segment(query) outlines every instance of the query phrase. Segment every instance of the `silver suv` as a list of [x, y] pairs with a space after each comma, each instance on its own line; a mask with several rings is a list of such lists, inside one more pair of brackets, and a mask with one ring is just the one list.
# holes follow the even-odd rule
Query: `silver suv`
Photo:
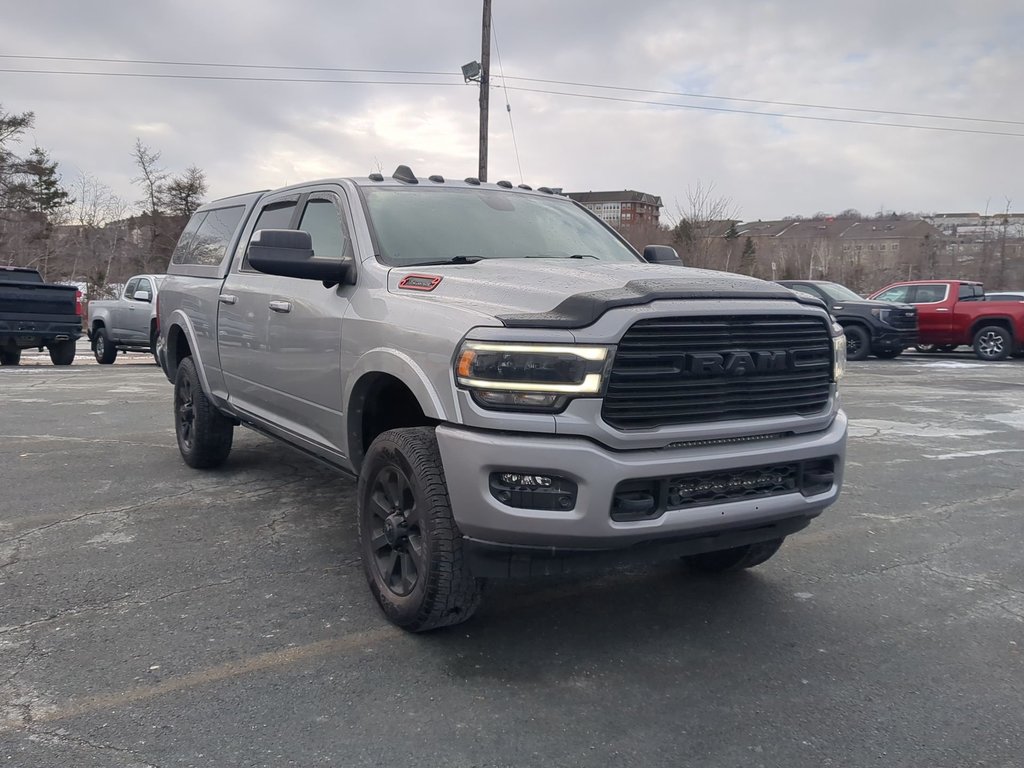
[[675, 256], [668, 248], [649, 246], [643, 258], [614, 231], [573, 201], [544, 189], [418, 177], [402, 165], [392, 178], [334, 179], [219, 200], [197, 211], [178, 243], [159, 297], [159, 358], [174, 387], [174, 416], [180, 453], [191, 467], [210, 468], [226, 461], [237, 424], [256, 429], [357, 477], [361, 551], [370, 588], [389, 620], [414, 632], [461, 622], [476, 610], [484, 577], [548, 574], [628, 561], [682, 557], [694, 570], [723, 571], [759, 565], [836, 499], [841, 487], [847, 427], [836, 390], [845, 362], [844, 338], [819, 302], [760, 280], [661, 263]]

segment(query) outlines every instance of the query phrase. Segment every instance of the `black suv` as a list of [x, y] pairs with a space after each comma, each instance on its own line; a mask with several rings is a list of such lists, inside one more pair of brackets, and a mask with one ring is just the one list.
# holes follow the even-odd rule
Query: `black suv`
[[864, 360], [870, 353], [881, 359], [891, 359], [900, 355], [904, 349], [917, 344], [918, 336], [917, 309], [912, 305], [865, 299], [844, 286], [833, 282], [808, 280], [782, 280], [777, 282], [792, 290], [818, 298], [825, 302], [829, 311], [844, 329], [847, 340], [847, 360]]

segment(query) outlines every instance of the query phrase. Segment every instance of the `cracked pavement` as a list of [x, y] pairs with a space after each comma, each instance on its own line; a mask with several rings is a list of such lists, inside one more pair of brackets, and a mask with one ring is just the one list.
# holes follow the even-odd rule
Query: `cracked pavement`
[[256, 434], [240, 429], [228, 465], [210, 473], [190, 470], [179, 459], [170, 420], [170, 386], [156, 367], [137, 356], [125, 365], [26, 366], [0, 373], [0, 764], [48, 767], [405, 765], [504, 766], [917, 767], [1018, 766], [1024, 750], [1024, 490], [1024, 361], [974, 366], [970, 356], [953, 354], [851, 364], [843, 395], [852, 426], [846, 486], [841, 500], [759, 569], [727, 578], [698, 578], [669, 563], [560, 579], [493, 583], [478, 617], [463, 626], [411, 637], [385, 623], [365, 587], [355, 540], [351, 482]]

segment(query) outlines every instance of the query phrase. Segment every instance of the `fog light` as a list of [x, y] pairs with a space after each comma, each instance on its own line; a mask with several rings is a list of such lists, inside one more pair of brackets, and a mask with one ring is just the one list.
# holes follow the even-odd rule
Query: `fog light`
[[492, 496], [505, 505], [516, 508], [555, 511], [565, 511], [575, 507], [579, 487], [574, 481], [560, 476], [540, 474], [528, 471], [492, 472], [489, 479], [489, 486]]

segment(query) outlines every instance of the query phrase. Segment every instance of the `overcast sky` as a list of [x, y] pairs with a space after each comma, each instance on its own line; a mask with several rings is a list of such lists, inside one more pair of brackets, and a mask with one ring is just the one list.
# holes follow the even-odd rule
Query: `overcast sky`
[[[656, 0], [494, 0], [494, 24], [503, 69], [491, 49], [494, 84], [507, 83], [524, 182], [573, 190], [634, 189], [662, 196], [669, 219], [686, 203], [688, 190], [699, 183], [732, 200], [738, 218], [752, 219], [843, 210], [982, 211], [1024, 208], [1024, 5], [1018, 0], [888, 0], [767, 2]], [[446, 85], [290, 83], [0, 72], [0, 101], [7, 112], [35, 111], [37, 123], [20, 148], [36, 143], [50, 151], [69, 182], [81, 171], [96, 176], [125, 198], [135, 200], [131, 149], [136, 137], [162, 153], [162, 163], [173, 172], [195, 163], [206, 172], [212, 197], [329, 176], [361, 175], [407, 162], [418, 175], [473, 176], [477, 168], [477, 86], [462, 84], [459, 67], [480, 57], [481, 0], [364, 1], [116, 0], [3, 0], [3, 54], [452, 73], [411, 75], [80, 62], [0, 57], [0, 68], [265, 77], [419, 81]], [[491, 91], [490, 178], [521, 182], [502, 90]], [[921, 125], [1019, 135], [990, 135], [819, 121], [778, 115]], [[508, 76], [714, 96], [699, 98], [498, 78]], [[512, 86], [631, 100], [647, 104], [512, 90]], [[979, 118], [990, 122], [859, 112], [855, 109]], [[841, 111], [738, 99], [843, 107]], [[770, 116], [694, 108], [772, 112]]]

